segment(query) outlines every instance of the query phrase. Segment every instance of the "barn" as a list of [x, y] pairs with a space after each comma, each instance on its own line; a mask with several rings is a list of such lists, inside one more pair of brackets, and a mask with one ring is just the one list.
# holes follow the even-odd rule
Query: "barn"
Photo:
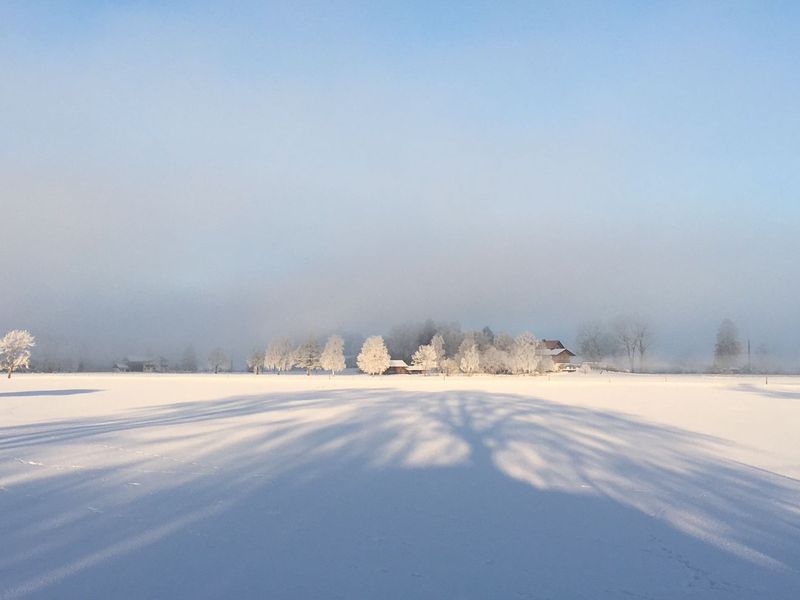
[[389, 361], [389, 366], [385, 374], [409, 374], [409, 366], [404, 360], [394, 359]]
[[558, 368], [562, 365], [570, 363], [571, 359], [575, 354], [566, 348], [560, 340], [542, 340], [539, 352], [544, 356], [549, 356], [553, 361], [556, 367]]

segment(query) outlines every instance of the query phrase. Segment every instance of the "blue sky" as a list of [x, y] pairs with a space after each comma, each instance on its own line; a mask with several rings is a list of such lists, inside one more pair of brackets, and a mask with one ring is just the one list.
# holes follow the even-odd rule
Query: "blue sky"
[[0, 172], [13, 287], [0, 298], [0, 327], [22, 325], [106, 347], [181, 345], [186, 341], [252, 345], [280, 331], [382, 330], [395, 321], [429, 317], [569, 338], [580, 320], [634, 312], [648, 315], [657, 327], [661, 351], [671, 355], [708, 353], [718, 321], [730, 315], [745, 333], [788, 356], [800, 356], [796, 305], [800, 175], [800, 10], [796, 3], [391, 3], [7, 2], [0, 5]]

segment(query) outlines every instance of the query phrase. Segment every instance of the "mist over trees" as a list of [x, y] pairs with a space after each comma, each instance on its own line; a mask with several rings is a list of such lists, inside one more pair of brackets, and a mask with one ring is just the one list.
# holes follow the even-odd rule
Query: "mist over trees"
[[738, 338], [738, 329], [732, 320], [726, 318], [720, 324], [717, 335], [714, 353], [714, 366], [716, 370], [723, 371], [732, 369], [740, 366], [740, 362], [742, 351], [742, 345]]
[[651, 326], [647, 320], [642, 317], [626, 316], [618, 316], [608, 324], [597, 320], [584, 322], [579, 326], [576, 338], [576, 345], [579, 356], [591, 362], [602, 364], [607, 367], [616, 365], [618, 359], [623, 359], [624, 368], [632, 372], [641, 372], [646, 370], [646, 357], [654, 339]]
[[196, 353], [192, 346], [187, 346], [183, 352], [181, 360], [181, 371], [192, 373], [198, 371], [198, 361]]
[[211, 351], [208, 357], [208, 364], [211, 371], [216, 374], [220, 372], [220, 371], [229, 370], [230, 366], [229, 360], [221, 348], [218, 347]]
[[[787, 373], [796, 370], [781, 357], [781, 350], [761, 341], [751, 343], [749, 339], [743, 339], [733, 321], [726, 319], [719, 323], [713, 347], [713, 363], [709, 343], [671, 362], [651, 356], [655, 338], [650, 322], [639, 316], [620, 316], [614, 319], [585, 321], [579, 324], [572, 342], [567, 344], [578, 356], [574, 363], [589, 362], [591, 368], [640, 372], [716, 372]], [[428, 320], [394, 325], [383, 339], [389, 358], [403, 360], [411, 373], [518, 375], [530, 375], [559, 370], [561, 362], [544, 342], [529, 332], [515, 336], [488, 327], [464, 329], [455, 321]], [[256, 349], [241, 355], [232, 363], [231, 356], [217, 346], [198, 367], [198, 356], [191, 344], [164, 357], [147, 350], [129, 356], [119, 355], [103, 361], [80, 358], [80, 346], [61, 339], [42, 345], [37, 338], [35, 353], [29, 352], [26, 363], [14, 368], [27, 368], [38, 372], [71, 371], [108, 371], [130, 360], [146, 358], [165, 365], [159, 369], [181, 372], [245, 370], [258, 374], [267, 371], [281, 374], [300, 368], [308, 374], [323, 370], [333, 375], [358, 366], [357, 357], [361, 352], [365, 337], [353, 332], [342, 335], [330, 335], [322, 348], [319, 335], [296, 339], [282, 337], [271, 340], [263, 351]]]
[[257, 350], [253, 350], [246, 360], [248, 370], [252, 372], [257, 375], [260, 374], [264, 367], [265, 357], [265, 352]]

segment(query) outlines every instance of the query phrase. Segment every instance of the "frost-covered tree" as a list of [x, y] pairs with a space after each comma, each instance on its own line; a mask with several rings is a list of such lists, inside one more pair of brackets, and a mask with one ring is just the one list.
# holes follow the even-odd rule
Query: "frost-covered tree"
[[499, 350], [492, 344], [482, 352], [480, 360], [481, 367], [484, 372], [491, 374], [499, 374], [509, 372], [509, 357], [507, 352]]
[[464, 334], [459, 323], [455, 322], [447, 324], [440, 324], [437, 329], [437, 333], [441, 336], [444, 342], [445, 353], [449, 356], [453, 356], [457, 354], [460, 345], [464, 338]]
[[460, 354], [459, 368], [466, 374], [471, 375], [478, 372], [480, 367], [480, 353], [477, 344], [473, 343], [472, 345], [464, 349]]
[[266, 369], [274, 370], [278, 374], [291, 370], [295, 364], [294, 349], [289, 339], [284, 337], [270, 343], [265, 353], [265, 358], [264, 365]]
[[228, 367], [229, 361], [221, 348], [217, 347], [209, 355], [208, 360], [209, 368], [216, 374]]
[[344, 341], [339, 335], [333, 335], [327, 341], [320, 358], [320, 364], [323, 369], [331, 372], [331, 375], [335, 375], [335, 373], [344, 370], [345, 366], [344, 347]]
[[247, 363], [248, 369], [257, 375], [260, 374], [264, 366], [265, 358], [265, 353], [257, 350], [253, 350], [247, 359]]
[[510, 353], [513, 347], [514, 343], [514, 339], [511, 335], [502, 332], [494, 336], [494, 346], [499, 350], [503, 352]]
[[427, 345], [421, 345], [412, 357], [412, 364], [421, 368], [426, 374], [431, 371], [439, 367], [439, 361], [436, 350], [433, 345], [429, 344]]
[[532, 334], [525, 332], [517, 337], [514, 341], [510, 354], [510, 365], [512, 373], [517, 374], [531, 374], [535, 372], [537, 368], [540, 356], [537, 350], [539, 342]]
[[0, 341], [0, 367], [3, 371], [7, 371], [8, 378], [11, 378], [12, 372], [15, 370], [28, 367], [30, 362], [31, 348], [35, 346], [35, 337], [26, 330], [12, 330], [5, 335]]
[[742, 352], [742, 346], [738, 338], [738, 329], [732, 320], [728, 319], [724, 319], [720, 325], [717, 335], [717, 339], [715, 347], [715, 364], [716, 368], [722, 370], [729, 369], [737, 365], [740, 356]]
[[443, 336], [438, 333], [433, 336], [430, 344], [436, 354], [436, 358], [437, 362], [436, 368], [443, 371], [443, 364], [446, 358], [445, 347], [445, 342]]
[[474, 346], [477, 346], [477, 344], [474, 332], [467, 332], [462, 338], [454, 357], [460, 366], [461, 359], [468, 350]]
[[317, 370], [321, 368], [320, 362], [321, 352], [320, 346], [316, 338], [311, 337], [307, 342], [302, 345], [296, 350], [295, 357], [295, 366], [303, 368], [310, 377], [312, 371]]
[[186, 372], [197, 372], [198, 366], [197, 356], [193, 347], [189, 346], [184, 349], [181, 361], [181, 369]]
[[556, 370], [555, 364], [551, 356], [547, 355], [540, 355], [538, 361], [536, 369], [538, 373], [544, 373], [551, 372]]
[[382, 336], [371, 336], [366, 339], [357, 358], [357, 364], [360, 370], [368, 374], [373, 375], [381, 374], [387, 370], [389, 366], [390, 356], [383, 339]]
[[455, 375], [460, 373], [460, 369], [459, 364], [454, 358], [446, 358], [442, 361], [441, 368], [442, 372], [448, 375]]

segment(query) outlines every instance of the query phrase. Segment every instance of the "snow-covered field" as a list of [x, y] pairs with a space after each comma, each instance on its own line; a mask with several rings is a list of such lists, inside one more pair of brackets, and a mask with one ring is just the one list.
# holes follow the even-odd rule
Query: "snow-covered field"
[[571, 598], [800, 598], [800, 379], [684, 376], [575, 375], [530, 378], [498, 377], [451, 378], [400, 376], [271, 376], [21, 375], [0, 384], [0, 598], [432, 598], [520, 599]]

